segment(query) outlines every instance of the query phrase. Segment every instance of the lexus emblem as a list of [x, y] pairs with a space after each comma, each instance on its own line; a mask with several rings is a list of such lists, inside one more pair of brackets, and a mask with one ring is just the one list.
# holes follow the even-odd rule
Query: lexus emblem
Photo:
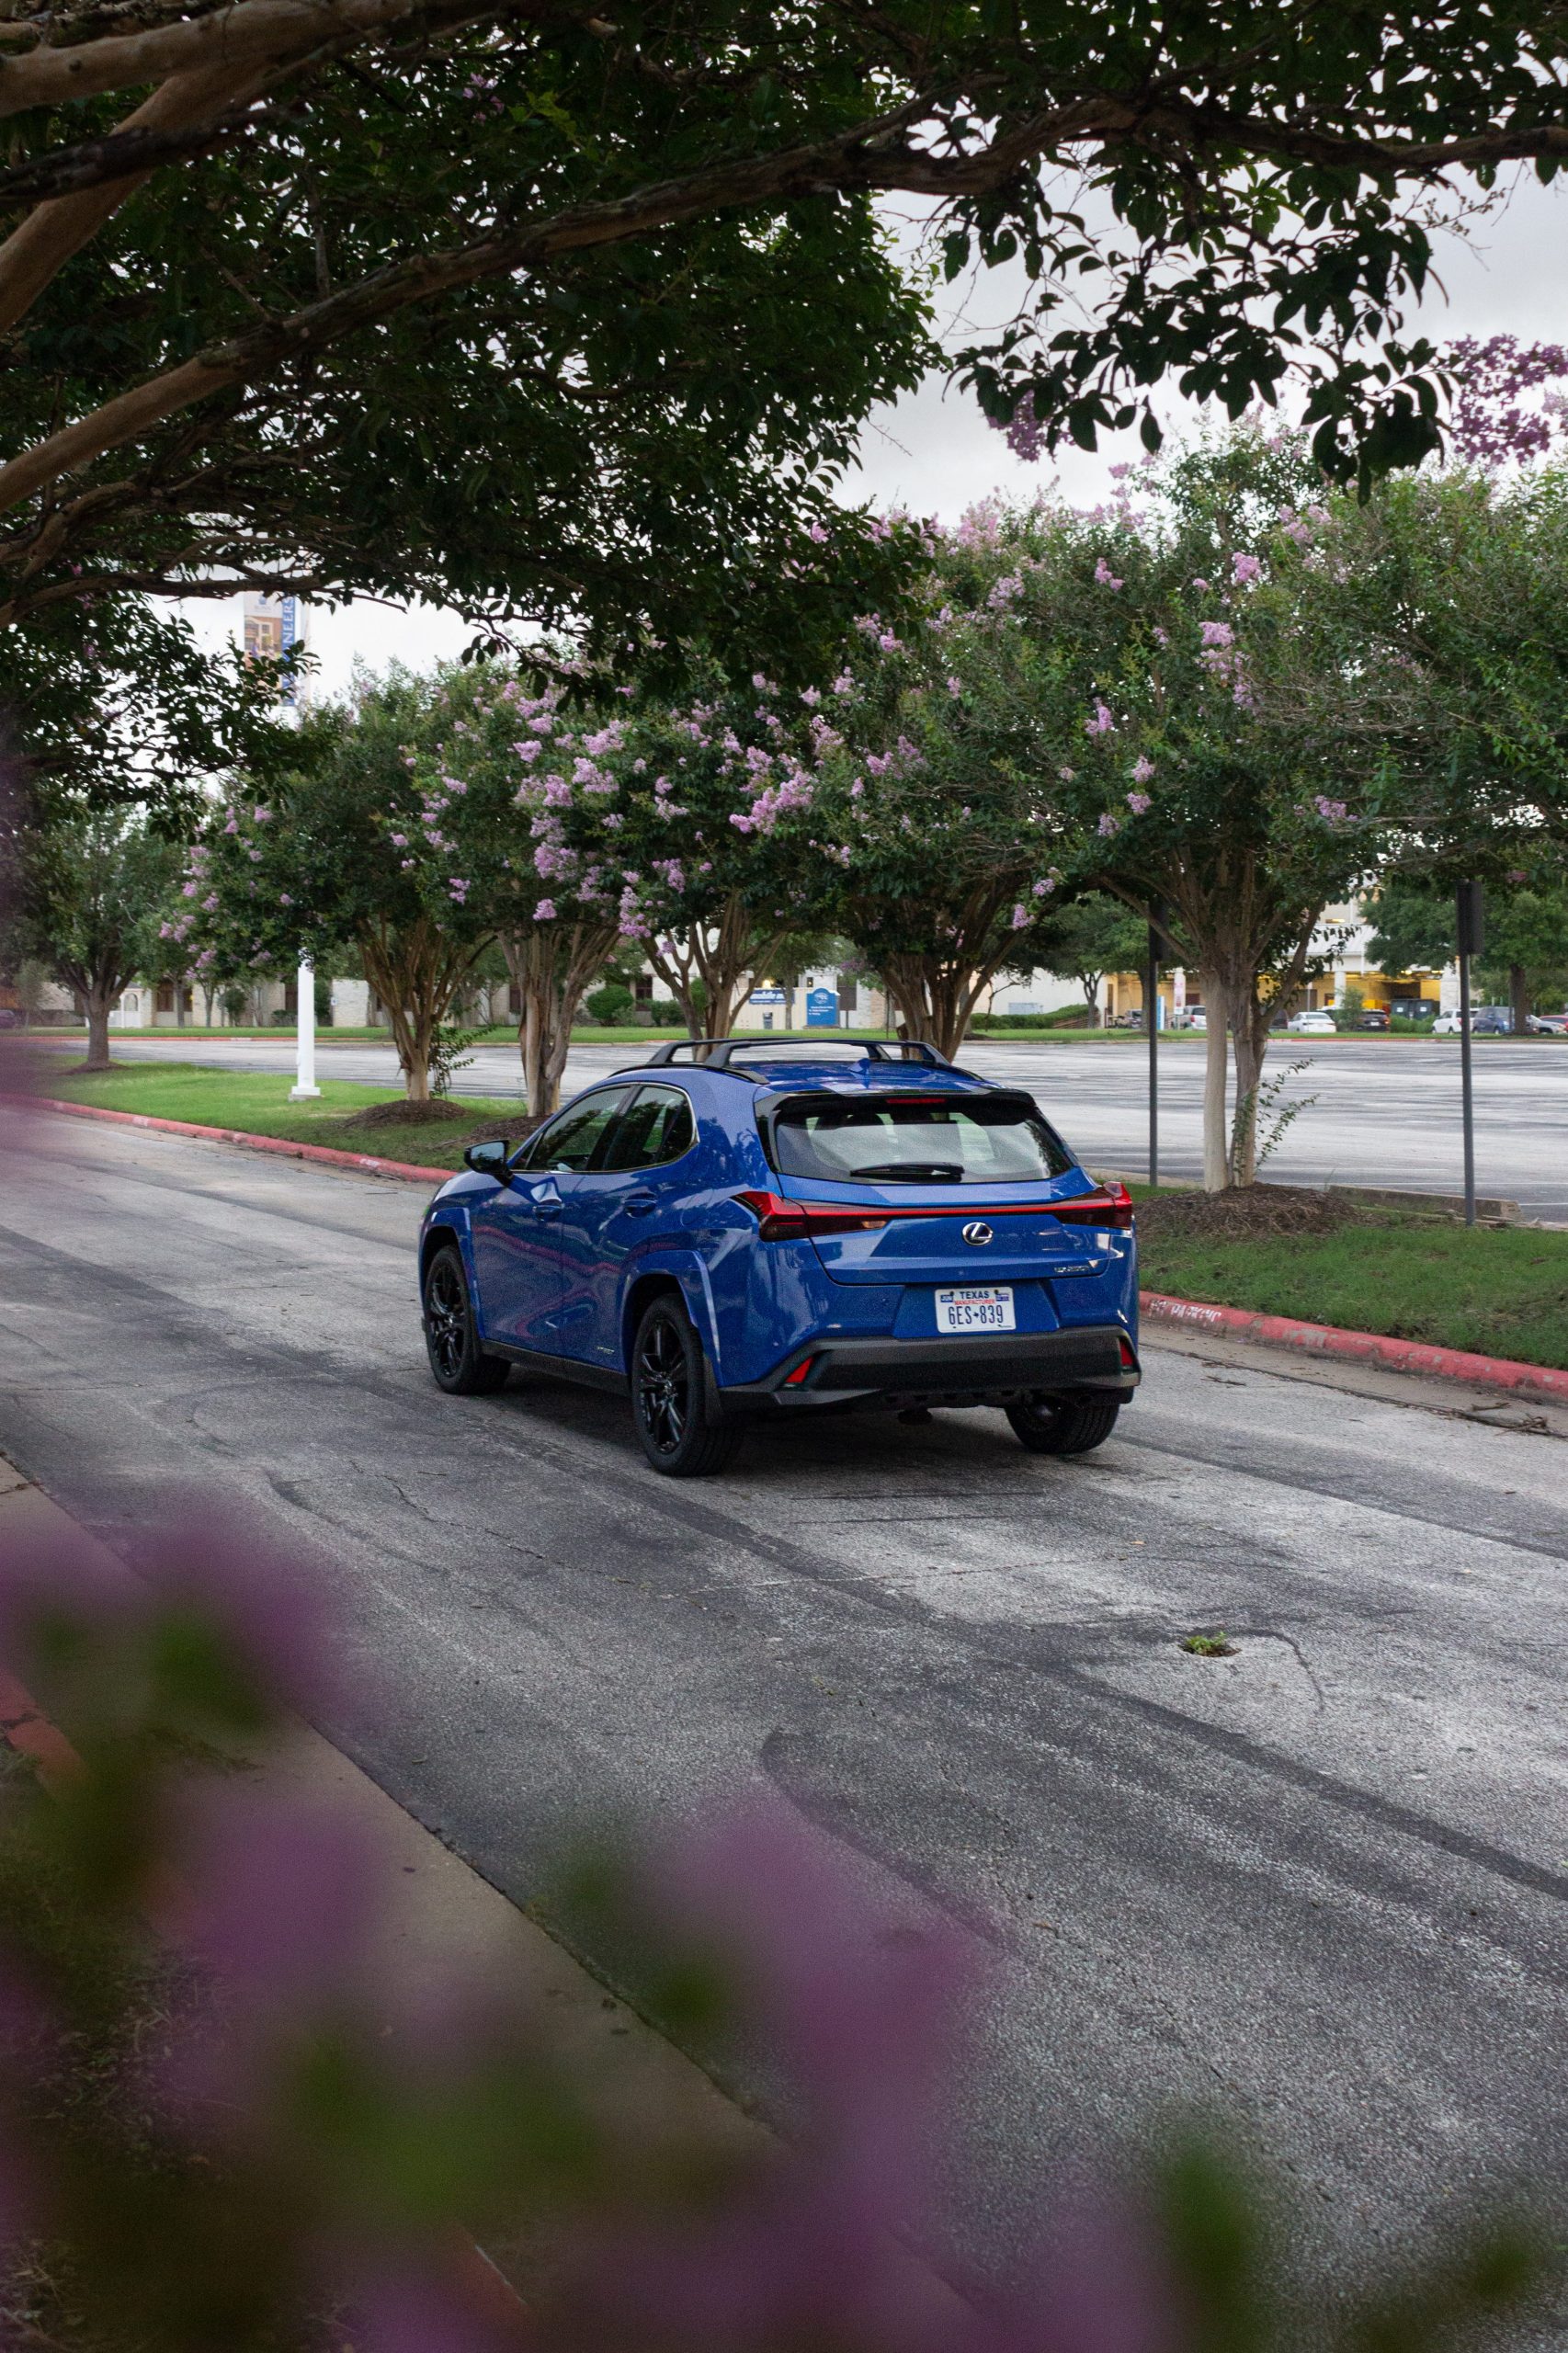
[[961, 1230], [963, 1240], [972, 1246], [983, 1246], [990, 1244], [994, 1238], [993, 1227], [983, 1221], [973, 1221], [964, 1224]]

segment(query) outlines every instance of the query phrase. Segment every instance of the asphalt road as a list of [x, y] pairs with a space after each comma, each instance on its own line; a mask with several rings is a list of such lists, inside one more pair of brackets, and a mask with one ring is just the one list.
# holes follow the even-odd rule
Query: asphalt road
[[[1271, 1047], [1269, 1073], [1306, 1060], [1280, 1099], [1316, 1097], [1292, 1122], [1267, 1170], [1271, 1178], [1298, 1183], [1350, 1182], [1457, 1194], [1462, 1186], [1458, 1040], [1375, 1039], [1279, 1040]], [[1518, 1199], [1531, 1217], [1568, 1223], [1568, 1040], [1478, 1040], [1475, 1045], [1477, 1182], [1481, 1192]], [[1140, 1043], [1110, 1040], [1078, 1044], [988, 1043], [965, 1048], [965, 1066], [1028, 1086], [1089, 1163], [1141, 1175], [1147, 1166], [1147, 1058]], [[1161, 1057], [1162, 1174], [1196, 1179], [1201, 1173], [1202, 1045], [1186, 1041], [1164, 1047]], [[210, 1043], [190, 1031], [182, 1038], [115, 1040], [116, 1055], [183, 1058], [254, 1069], [292, 1069], [293, 1039]], [[510, 1046], [479, 1049], [456, 1083], [460, 1094], [521, 1095], [518, 1057]], [[390, 1047], [326, 1046], [319, 1057], [320, 1074], [395, 1086], [396, 1060]], [[572, 1091], [634, 1059], [628, 1047], [589, 1046], [573, 1051], [566, 1084]]]
[[[926, 1427], [862, 1418], [756, 1437], [725, 1480], [681, 1486], [642, 1469], [619, 1401], [519, 1377], [496, 1399], [445, 1399], [423, 1368], [409, 1250], [423, 1203], [417, 1190], [176, 1139], [42, 1117], [17, 1134], [0, 1181], [0, 1446], [76, 1514], [105, 1530], [145, 1528], [192, 1482], [251, 1508], [318, 1561], [347, 1634], [354, 1693], [324, 1725], [390, 1790], [515, 1897], [532, 1898], [558, 1843], [588, 1819], [665, 1820], [730, 1793], [769, 1790], [819, 1825], [900, 1904], [971, 1922], [991, 1975], [953, 2108], [970, 2167], [949, 2189], [948, 2242], [967, 2261], [1006, 2266], [1051, 2179], [1175, 2109], [1213, 2109], [1270, 2149], [1320, 2247], [1364, 2254], [1522, 2185], [1541, 2195], [1568, 2178], [1563, 1658], [1568, 1638], [1568, 1450], [1563, 1442], [1150, 1347], [1144, 1390], [1098, 1457], [1071, 1464], [1026, 1457], [997, 1413], [941, 1413]], [[1229, 1662], [1183, 1654], [1181, 1635], [1223, 1624], [1240, 1643]]]

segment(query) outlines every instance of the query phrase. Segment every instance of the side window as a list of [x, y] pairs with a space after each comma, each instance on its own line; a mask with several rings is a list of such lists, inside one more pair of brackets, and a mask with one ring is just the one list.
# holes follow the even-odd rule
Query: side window
[[617, 1126], [599, 1165], [606, 1171], [628, 1172], [673, 1162], [688, 1151], [696, 1141], [696, 1128], [689, 1100], [683, 1091], [673, 1086], [653, 1086], [642, 1087]]
[[585, 1169], [625, 1096], [624, 1088], [597, 1093], [569, 1108], [529, 1142], [524, 1165], [532, 1173], [558, 1172], [574, 1173]]

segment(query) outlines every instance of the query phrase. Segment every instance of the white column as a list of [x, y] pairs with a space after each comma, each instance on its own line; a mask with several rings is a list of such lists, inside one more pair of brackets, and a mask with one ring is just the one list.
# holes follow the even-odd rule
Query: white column
[[296, 1082], [290, 1091], [290, 1100], [318, 1098], [321, 1091], [315, 1081], [315, 1006], [313, 966], [308, 957], [301, 957], [298, 969], [297, 988], [297, 1066]]

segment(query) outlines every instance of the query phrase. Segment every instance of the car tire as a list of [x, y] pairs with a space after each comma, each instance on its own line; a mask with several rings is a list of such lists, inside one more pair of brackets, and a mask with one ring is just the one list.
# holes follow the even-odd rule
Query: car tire
[[480, 1344], [471, 1295], [460, 1250], [453, 1245], [442, 1245], [433, 1253], [426, 1268], [422, 1299], [424, 1329], [430, 1369], [437, 1386], [450, 1395], [494, 1393], [504, 1386], [511, 1370], [507, 1361], [486, 1354]]
[[638, 1437], [650, 1465], [661, 1474], [675, 1477], [707, 1477], [722, 1470], [734, 1453], [739, 1431], [711, 1417], [701, 1341], [679, 1300], [665, 1294], [651, 1302], [639, 1322], [631, 1356], [631, 1404]]
[[1057, 1399], [1040, 1398], [1016, 1403], [1006, 1407], [1007, 1419], [1022, 1445], [1030, 1451], [1057, 1457], [1085, 1454], [1101, 1445], [1114, 1430], [1121, 1400], [1113, 1396], [1089, 1395]]

